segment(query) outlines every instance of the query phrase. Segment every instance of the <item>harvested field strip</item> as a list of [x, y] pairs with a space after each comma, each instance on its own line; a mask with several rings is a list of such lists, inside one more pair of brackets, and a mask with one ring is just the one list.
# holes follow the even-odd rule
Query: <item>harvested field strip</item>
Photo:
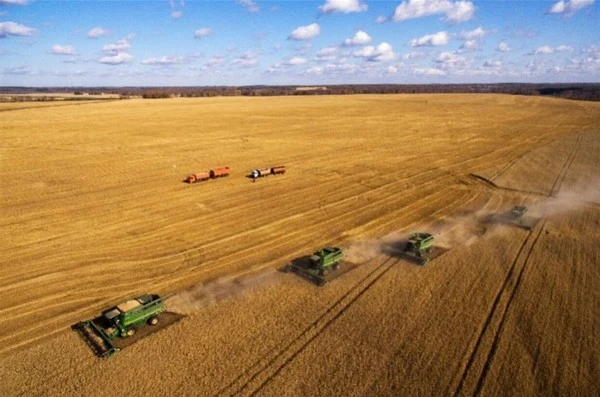
[[578, 136], [573, 148], [569, 156], [565, 161], [555, 181], [550, 190], [550, 196], [555, 196], [559, 192], [566, 175], [576, 155], [580, 145], [582, 138], [581, 132]]
[[[471, 350], [463, 372], [453, 395], [472, 395], [473, 391], [469, 393], [464, 393], [464, 388], [469, 386], [470, 378], [477, 375], [472, 375], [476, 361], [481, 356], [486, 354], [481, 349], [492, 349], [487, 353], [488, 361], [492, 353], [494, 343], [492, 341], [492, 348], [486, 346], [491, 342], [486, 340], [492, 333], [495, 340], [501, 327], [515, 292], [520, 283], [521, 276], [536, 243], [544, 228], [543, 224], [535, 233], [529, 233], [521, 245], [510, 267], [502, 284], [496, 294], [487, 316], [478, 334], [475, 344]], [[492, 330], [496, 327], [496, 331]]]
[[264, 357], [252, 366], [248, 372], [235, 379], [233, 383], [218, 392], [217, 395], [245, 395], [254, 396], [275, 376], [300, 353], [332, 323], [340, 316], [396, 263], [399, 259], [387, 258], [379, 265], [331, 306], [326, 311], [294, 338], [292, 342], [286, 346], [273, 357]]
[[[254, 214], [256, 223], [254, 229], [231, 235], [218, 235], [211, 239], [198, 239], [198, 243], [193, 244], [186, 250], [191, 250], [200, 246], [204, 249], [212, 245], [222, 243], [247, 234], [285, 224], [291, 220], [299, 220], [304, 216], [310, 216], [331, 208], [336, 208], [346, 203], [350, 204], [359, 196], [367, 198], [371, 196], [374, 201], [365, 206], [361, 207], [363, 210], [369, 207], [376, 207], [386, 200], [393, 199], [397, 200], [399, 196], [395, 195], [388, 196], [379, 194], [378, 190], [391, 189], [389, 193], [394, 191], [394, 182], [390, 182], [366, 193], [363, 192], [348, 196], [339, 201], [335, 201], [315, 208], [310, 202], [304, 204], [305, 211], [298, 213], [298, 209], [290, 210], [286, 213], [277, 212], [269, 213], [257, 211], [250, 211], [250, 214]], [[150, 241], [154, 240], [159, 235], [173, 229], [189, 228], [193, 225], [197, 224], [197, 220], [186, 220], [170, 225], [149, 235], [143, 237]], [[409, 188], [402, 188], [403, 194], [402, 198], [413, 198], [407, 193], [423, 190], [427, 186], [431, 186], [436, 182], [440, 182], [441, 178], [448, 178], [442, 175], [421, 185], [421, 182], [416, 182], [416, 186]], [[217, 219], [209, 219], [208, 224], [223, 231], [230, 231], [238, 220], [234, 220], [229, 224], [225, 224]], [[69, 262], [75, 262], [74, 253], [57, 253], [58, 257], [47, 256], [44, 261], [53, 262], [67, 256], [73, 260]], [[164, 259], [182, 254], [181, 249], [175, 252], [156, 255], [146, 261]], [[135, 249], [129, 241], [124, 241], [121, 248], [115, 247], [115, 250], [120, 249], [125, 251]], [[13, 283], [17, 277], [22, 279], [25, 274], [18, 274], [12, 279], [2, 279], [3, 283], [8, 284]], [[82, 254], [82, 261], [89, 261], [89, 254], [94, 250], [89, 250]], [[211, 230], [201, 226], [202, 233], [207, 233], [212, 236], [215, 234]], [[145, 244], [144, 239], [138, 237], [135, 244]], [[106, 255], [106, 251], [102, 250], [102, 254]], [[265, 221], [264, 216], [269, 216]], [[272, 219], [270, 224], [268, 218]], [[32, 249], [37, 248], [32, 245]], [[136, 263], [140, 262], [139, 258]]]
[[561, 171], [573, 152], [574, 145], [577, 147], [578, 135], [567, 137], [562, 137], [553, 141], [547, 145], [534, 149], [515, 163], [515, 165], [494, 180], [494, 184], [507, 188], [529, 191], [534, 191], [549, 196], [556, 181], [557, 176]]
[[530, 150], [526, 150], [526, 151], [514, 158], [490, 178], [490, 181], [494, 182], [493, 181], [501, 176], [513, 166], [519, 160], [530, 152]]
[[532, 253], [542, 233], [545, 229], [546, 219], [544, 219], [531, 245], [528, 249], [522, 261], [523, 263], [519, 270], [519, 272], [513, 287], [511, 289], [505, 306], [499, 320], [498, 326], [494, 334], [492, 344], [484, 363], [483, 368], [476, 385], [473, 395], [477, 396], [481, 394], [482, 388], [491, 366], [497, 350], [500, 336], [504, 330], [505, 322], [508, 313], [516, 293], [521, 285], [523, 279], [523, 275], [528, 264]]
[[[479, 353], [484, 338], [489, 332], [493, 332], [493, 338], [481, 371], [476, 384], [470, 395], [479, 395], [481, 391], [492, 361], [498, 347], [499, 337], [503, 329], [505, 320], [514, 296], [522, 281], [522, 277], [530, 257], [537, 242], [545, 228], [547, 218], [545, 218], [539, 227], [530, 246], [526, 248], [528, 242], [533, 233], [528, 234], [519, 251], [511, 267], [503, 284], [495, 298], [490, 311], [473, 349], [462, 376], [454, 393], [454, 395], [464, 394], [463, 389], [472, 369], [475, 360]], [[572, 163], [579, 148], [583, 134], [579, 134], [571, 152], [564, 162], [558, 173], [550, 191], [551, 196], [556, 194], [559, 190]], [[513, 278], [513, 274], [523, 252], [527, 252], [522, 261], [523, 263], [518, 270], [518, 275], [510, 292], [505, 291], [508, 284]], [[501, 314], [497, 314], [499, 305], [501, 300], [505, 294], [509, 294]], [[500, 315], [496, 330], [492, 331], [488, 329], [492, 323], [493, 317]]]

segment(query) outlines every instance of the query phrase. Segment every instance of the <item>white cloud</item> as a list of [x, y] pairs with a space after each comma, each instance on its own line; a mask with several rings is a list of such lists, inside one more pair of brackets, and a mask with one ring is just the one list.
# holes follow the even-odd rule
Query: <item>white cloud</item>
[[569, 52], [573, 51], [573, 48], [569, 46], [563, 45], [556, 47], [555, 48], [547, 45], [546, 45], [539, 47], [528, 54], [530, 55], [541, 55], [552, 54], [558, 52]]
[[285, 62], [286, 65], [294, 66], [304, 64], [308, 61], [304, 58], [295, 56], [295, 57], [290, 58], [287, 60]]
[[205, 62], [204, 67], [204, 69], [209, 68], [214, 68], [222, 66], [225, 64], [226, 59], [224, 56], [216, 55], [215, 55]]
[[460, 48], [463, 50], [472, 50], [478, 47], [478, 43], [479, 44], [477, 40], [466, 40], [461, 46]]
[[384, 16], [378, 16], [376, 19], [376, 23], [378, 24], [382, 24], [388, 21], [388, 18]]
[[194, 35], [194, 38], [198, 39], [203, 38], [209, 36], [213, 33], [212, 29], [208, 27], [204, 27], [197, 29]]
[[394, 66], [388, 66], [386, 70], [386, 74], [389, 75], [393, 75], [397, 74], [398, 70], [398, 68]]
[[74, 46], [70, 45], [66, 45], [54, 44], [51, 49], [51, 53], [53, 54], [60, 55], [72, 55], [76, 54], [76, 50]]
[[255, 1], [251, 0], [237, 0], [238, 3], [242, 5], [250, 12], [255, 13], [260, 11], [260, 7], [259, 6]]
[[392, 47], [389, 43], [383, 42], [375, 47], [373, 46], [366, 46], [360, 50], [356, 51], [352, 54], [354, 57], [358, 57], [365, 58], [369, 61], [374, 62], [387, 61], [395, 59], [396, 55], [394, 52]]
[[181, 19], [184, 15], [183, 10], [182, 10], [185, 5], [185, 1], [181, 0], [178, 2], [174, 0], [170, 0], [169, 3], [170, 7], [172, 11], [170, 15], [172, 19], [177, 20]]
[[413, 60], [421, 59], [426, 57], [428, 55], [424, 52], [418, 51], [413, 51], [409, 53], [407, 53], [402, 55], [401, 58], [406, 61]]
[[120, 40], [115, 43], [105, 45], [102, 47], [102, 51], [108, 54], [117, 54], [124, 51], [129, 49], [131, 46], [129, 40], [126, 38]]
[[460, 32], [459, 37], [465, 40], [474, 40], [482, 38], [488, 34], [489, 32], [485, 30], [481, 27], [477, 27], [476, 29], [469, 31], [464, 31]]
[[11, 21], [5, 22], [0, 22], [0, 39], [9, 36], [29, 36], [33, 35], [36, 31], [36, 29], [31, 28], [21, 24], [16, 23]]
[[132, 56], [124, 52], [120, 52], [115, 55], [105, 56], [99, 59], [98, 58], [98, 62], [106, 64], [115, 65], [127, 63], [131, 62], [134, 58]]
[[247, 51], [239, 57], [234, 60], [233, 63], [239, 66], [246, 68], [254, 67], [258, 64], [257, 53], [252, 51]]
[[339, 51], [340, 50], [336, 47], [325, 47], [318, 51], [318, 52], [315, 57], [315, 60], [320, 62], [327, 61], [331, 61], [335, 60]]
[[91, 39], [95, 39], [99, 37], [110, 35], [110, 30], [105, 29], [101, 27], [94, 27], [87, 33], [87, 37]]
[[595, 0], [570, 0], [564, 1], [565, 0], [560, 0], [553, 4], [548, 10], [549, 13], [560, 14], [572, 15], [581, 9], [589, 6], [593, 4]]
[[305, 71], [309, 74], [321, 75], [323, 73], [324, 69], [323, 67], [318, 66], [314, 66], [310, 68]]
[[439, 76], [447, 75], [446, 74], [446, 72], [437, 68], [415, 68], [413, 72], [418, 75]]
[[455, 24], [467, 21], [472, 19], [475, 9], [475, 7], [472, 2], [468, 1], [456, 1], [452, 7], [446, 12], [446, 16], [445, 21], [451, 24]]
[[565, 2], [562, 0], [560, 0], [552, 5], [548, 11], [550, 13], [561, 13], [565, 12], [567, 7]]
[[490, 68], [498, 68], [502, 66], [502, 62], [498, 60], [487, 60], [483, 63], [483, 67]]
[[130, 40], [134, 35], [130, 35], [127, 37], [119, 40], [115, 43], [104, 45], [102, 48], [102, 50], [106, 55], [97, 60], [98, 62], [106, 64], [116, 65], [131, 62], [133, 59], [133, 57], [125, 51], [131, 48]]
[[24, 5], [28, 4], [28, 0], [0, 0], [0, 5]]
[[11, 75], [22, 75], [31, 74], [31, 70], [26, 66], [24, 65], [23, 65], [15, 67], [9, 68], [4, 69], [4, 74]]
[[360, 3], [360, 0], [326, 0], [325, 4], [319, 7], [319, 10], [323, 13], [338, 12], [345, 13], [349, 13], [362, 12], [368, 10], [368, 5]]
[[439, 63], [445, 65], [450, 65], [450, 66], [463, 63], [467, 60], [465, 58], [459, 55], [454, 52], [442, 52], [435, 60], [436, 63]]
[[180, 56], [161, 56], [163, 57], [155, 58], [149, 58], [141, 61], [141, 64], [148, 65], [163, 65], [180, 64], [184, 62], [184, 58]]
[[474, 15], [475, 7], [471, 1], [465, 0], [459, 0], [455, 1], [449, 0], [404, 0], [395, 10], [393, 17], [393, 21], [402, 21], [410, 19], [425, 17], [433, 15], [445, 15], [444, 20], [449, 23], [458, 23], [470, 20]]
[[496, 50], [500, 52], [509, 52], [512, 50], [509, 45], [505, 42], [500, 42]]
[[557, 52], [569, 52], [573, 51], [573, 48], [569, 46], [565, 45], [561, 45], [555, 48], [556, 53]]
[[446, 31], [442, 31], [434, 34], [424, 36], [418, 39], [411, 40], [410, 44], [412, 47], [431, 46], [440, 46], [448, 44], [449, 40], [449, 36]]
[[305, 26], [300, 26], [293, 30], [291, 34], [289, 35], [288, 39], [293, 40], [307, 40], [319, 35], [320, 31], [320, 27], [317, 23], [313, 23]]
[[541, 54], [550, 54], [555, 52], [553, 48], [547, 45], [539, 47], [535, 50], [534, 50], [532, 54], [538, 55]]
[[371, 42], [371, 37], [365, 32], [361, 30], [358, 30], [352, 38], [348, 38], [344, 40], [344, 45], [349, 46], [363, 45], [367, 44]]

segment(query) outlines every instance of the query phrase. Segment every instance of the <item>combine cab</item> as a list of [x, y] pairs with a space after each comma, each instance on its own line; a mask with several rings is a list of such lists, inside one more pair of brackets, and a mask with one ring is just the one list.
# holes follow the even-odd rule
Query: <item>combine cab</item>
[[286, 273], [292, 271], [306, 278], [319, 286], [325, 285], [331, 278], [327, 276], [331, 273], [338, 270], [340, 266], [340, 262], [343, 257], [343, 253], [341, 249], [336, 247], [326, 247], [317, 251], [311, 256], [302, 257], [285, 266], [282, 270]]
[[159, 323], [159, 314], [165, 311], [164, 301], [173, 295], [162, 298], [158, 295], [152, 294], [145, 294], [133, 299], [129, 300], [103, 312], [100, 316], [92, 320], [82, 321], [72, 327], [79, 332], [83, 338], [99, 357], [107, 357], [117, 352], [121, 349], [115, 345], [116, 338], [128, 338], [134, 335], [137, 330], [147, 325], [154, 326]]

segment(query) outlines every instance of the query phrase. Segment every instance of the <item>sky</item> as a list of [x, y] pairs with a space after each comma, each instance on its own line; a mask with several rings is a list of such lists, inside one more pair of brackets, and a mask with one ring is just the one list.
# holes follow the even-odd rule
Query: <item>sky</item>
[[368, 84], [486, 83], [509, 82], [600, 82], [600, 8], [596, 0], [508, 1], [460, 0], [403, 0], [399, 1], [345, 0], [293, 1], [228, 0], [76, 1], [0, 0], [0, 86], [174, 86]]

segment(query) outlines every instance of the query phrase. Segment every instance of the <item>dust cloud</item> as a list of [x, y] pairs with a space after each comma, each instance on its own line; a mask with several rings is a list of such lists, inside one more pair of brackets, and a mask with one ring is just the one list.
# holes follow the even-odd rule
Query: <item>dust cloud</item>
[[383, 242], [382, 240], [375, 239], [371, 240], [361, 241], [352, 242], [344, 251], [344, 259], [350, 262], [359, 264], [366, 262], [378, 256], [382, 252]]
[[556, 196], [543, 199], [529, 207], [531, 213], [535, 216], [545, 216], [549, 217], [567, 214], [567, 213], [581, 209], [587, 204], [596, 204], [600, 203], [600, 180], [591, 180], [584, 186], [576, 186], [561, 190]]
[[233, 278], [223, 278], [196, 285], [179, 292], [167, 302], [168, 310], [182, 314], [190, 314], [198, 310], [203, 307], [208, 306], [229, 298], [240, 295], [271, 281], [275, 277], [275, 272], [271, 269], [267, 269], [250, 275]]
[[473, 244], [490, 230], [491, 226], [495, 223], [494, 217], [494, 213], [483, 210], [466, 212], [458, 216], [456, 216], [442, 222], [435, 224], [427, 231], [433, 235], [435, 240], [435, 244], [447, 248], [461, 245], [468, 246]]

